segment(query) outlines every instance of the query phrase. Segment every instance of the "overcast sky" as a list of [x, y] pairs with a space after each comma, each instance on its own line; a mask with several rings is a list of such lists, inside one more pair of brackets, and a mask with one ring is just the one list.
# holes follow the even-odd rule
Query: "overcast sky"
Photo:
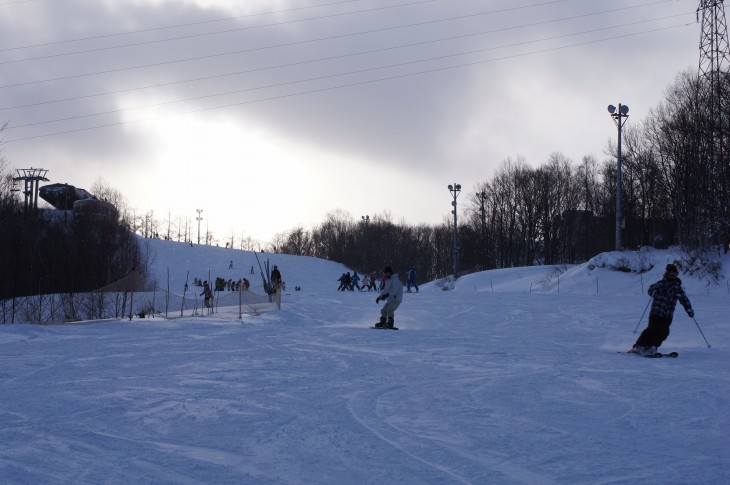
[[616, 138], [616, 128], [605, 107], [622, 102], [630, 107], [629, 123], [640, 123], [648, 110], [657, 105], [678, 72], [698, 67], [700, 26], [696, 21], [697, 0], [83, 0], [0, 0], [0, 123], [9, 121], [0, 149], [12, 168], [45, 167], [52, 183], [67, 183], [88, 189], [99, 179], [123, 193], [130, 206], [165, 219], [169, 213], [194, 220], [201, 208], [204, 223], [222, 243], [233, 234], [268, 242], [274, 235], [300, 226], [310, 230], [337, 208], [357, 218], [389, 212], [396, 222], [438, 224], [451, 215], [449, 183], [461, 183], [460, 204], [508, 158], [522, 157], [537, 168], [556, 150], [578, 163], [588, 154], [604, 161], [607, 144]]

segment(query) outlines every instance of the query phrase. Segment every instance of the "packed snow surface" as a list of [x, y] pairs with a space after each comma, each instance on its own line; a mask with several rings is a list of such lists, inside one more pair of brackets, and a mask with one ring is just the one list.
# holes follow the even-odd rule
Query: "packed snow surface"
[[[676, 251], [644, 251], [637, 253], [608, 253], [580, 266], [504, 269], [463, 276], [448, 291], [438, 282], [421, 285], [419, 293], [407, 293], [395, 319], [400, 331], [370, 330], [380, 311], [373, 292], [337, 292], [337, 278], [348, 269], [337, 263], [301, 257], [259, 253], [260, 261], [278, 265], [287, 284], [281, 310], [265, 303], [239, 316], [239, 307], [221, 307], [211, 315], [122, 320], [46, 326], [22, 324], [0, 326], [0, 484], [88, 483], [261, 484], [690, 484], [730, 482], [730, 352], [728, 258], [724, 258], [719, 280], [681, 275], [696, 313], [694, 321], [678, 305], [670, 336], [660, 350], [680, 352], [679, 358], [649, 359], [618, 353], [629, 349], [647, 321], [648, 285], [661, 278], [664, 266], [680, 256]], [[185, 278], [249, 277], [260, 292], [260, 272], [253, 252], [150, 240], [153, 270], [160, 284], [181, 293]], [[611, 263], [620, 260], [644, 273], [615, 271]]]

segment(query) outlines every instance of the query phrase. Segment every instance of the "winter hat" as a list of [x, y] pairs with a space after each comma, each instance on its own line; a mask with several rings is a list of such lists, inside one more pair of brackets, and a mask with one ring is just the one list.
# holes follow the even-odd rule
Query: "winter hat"
[[665, 276], [675, 277], [678, 276], [678, 271], [677, 267], [673, 264], [667, 264], [666, 268], [665, 269]]
[[384, 273], [388, 273], [392, 274], [394, 273], [391, 267], [390, 266], [386, 266], [384, 270]]

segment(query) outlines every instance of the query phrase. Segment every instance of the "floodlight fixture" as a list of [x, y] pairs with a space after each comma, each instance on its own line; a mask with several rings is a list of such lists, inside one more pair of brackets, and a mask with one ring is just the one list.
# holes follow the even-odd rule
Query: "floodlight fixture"
[[609, 105], [607, 109], [610, 114], [614, 114], [616, 112], [616, 108], [613, 104]]

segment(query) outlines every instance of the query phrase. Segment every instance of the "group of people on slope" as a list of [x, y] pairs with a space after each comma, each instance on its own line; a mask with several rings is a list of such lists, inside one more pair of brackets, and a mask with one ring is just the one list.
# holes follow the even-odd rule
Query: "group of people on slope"
[[362, 285], [360, 285], [361, 278], [356, 271], [351, 276], [349, 272], [345, 272], [336, 280], [339, 282], [338, 291], [354, 291], [356, 287], [360, 291], [377, 291], [377, 280], [374, 275], [372, 276], [365, 274], [362, 279]]
[[[365, 274], [362, 279], [362, 285], [360, 285], [361, 278], [356, 271], [352, 276], [349, 272], [345, 272], [336, 280], [339, 282], [338, 291], [353, 291], [357, 289], [361, 291], [378, 291], [383, 289], [387, 279], [384, 275], [379, 279], [374, 275]], [[418, 293], [419, 288], [416, 282], [416, 270], [412, 267], [407, 274], [407, 293], [413, 292], [411, 288], [415, 288]]]
[[[221, 277], [216, 277], [215, 282], [214, 291], [229, 291], [248, 290], [250, 287], [250, 281], [244, 277], [241, 278], [237, 281], [229, 278], [228, 280]], [[208, 282], [196, 277], [194, 277], [194, 286], [205, 286]]]
[[[274, 265], [271, 275], [271, 285], [265, 290], [269, 295], [269, 302], [274, 301], [279, 309], [281, 308], [281, 293], [284, 289], [284, 283], [278, 266]], [[215, 291], [222, 291], [226, 290], [235, 291], [247, 291], [250, 287], [250, 282], [247, 278], [243, 277], [236, 282], [231, 280], [226, 281], [222, 278], [216, 278]], [[204, 297], [204, 308], [208, 309], [212, 309], [212, 305], [214, 293], [207, 281], [202, 281], [203, 290], [200, 295]], [[196, 285], [201, 281], [195, 277], [195, 283]]]

